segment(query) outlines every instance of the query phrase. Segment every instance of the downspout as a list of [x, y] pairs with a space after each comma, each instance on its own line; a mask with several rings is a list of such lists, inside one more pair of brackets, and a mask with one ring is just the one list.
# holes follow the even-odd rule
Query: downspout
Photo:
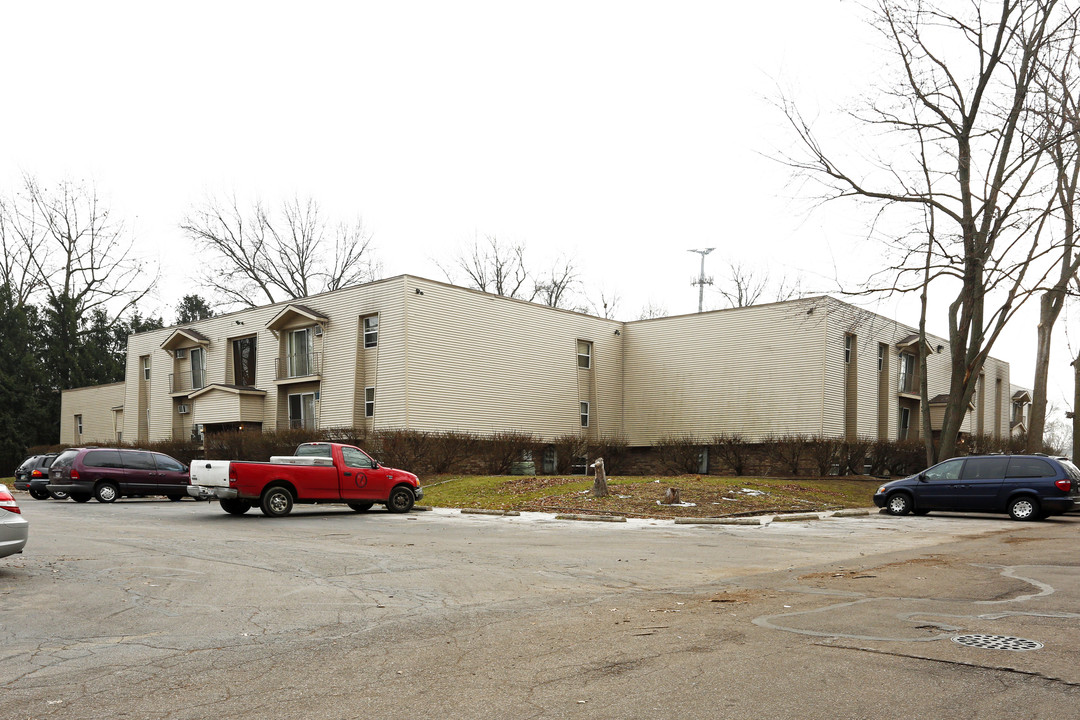
[[828, 349], [828, 323], [829, 309], [824, 309], [825, 316], [823, 332], [822, 357], [821, 369], [822, 374], [821, 387], [821, 402], [820, 415], [819, 436], [824, 437], [824, 422], [826, 395], [827, 365]]

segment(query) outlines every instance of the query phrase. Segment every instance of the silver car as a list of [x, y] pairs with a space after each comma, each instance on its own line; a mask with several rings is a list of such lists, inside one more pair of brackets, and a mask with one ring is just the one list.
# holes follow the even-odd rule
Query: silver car
[[21, 512], [14, 498], [5, 485], [0, 485], [0, 557], [5, 557], [17, 553], [21, 553], [28, 539], [28, 529], [29, 523], [22, 517]]

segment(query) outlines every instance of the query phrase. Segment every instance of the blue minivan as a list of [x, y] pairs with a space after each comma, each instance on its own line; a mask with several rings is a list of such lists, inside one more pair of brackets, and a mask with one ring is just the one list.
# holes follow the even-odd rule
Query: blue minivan
[[881, 485], [874, 497], [875, 505], [894, 515], [922, 515], [935, 510], [950, 511], [1007, 513], [1015, 520], [1033, 520], [1067, 512], [1080, 506], [1080, 470], [1069, 459], [1037, 455], [991, 455], [953, 458], [937, 464], [918, 474]]

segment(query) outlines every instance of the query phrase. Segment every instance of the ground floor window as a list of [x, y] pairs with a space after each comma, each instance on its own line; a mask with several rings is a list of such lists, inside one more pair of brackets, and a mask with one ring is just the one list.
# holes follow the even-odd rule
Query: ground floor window
[[365, 387], [365, 417], [373, 419], [375, 406], [375, 387]]
[[288, 395], [289, 409], [289, 429], [300, 429], [311, 430], [315, 429], [315, 393], [300, 393]]
[[580, 421], [582, 427], [588, 427], [590, 420], [590, 404], [587, 402], [580, 402]]

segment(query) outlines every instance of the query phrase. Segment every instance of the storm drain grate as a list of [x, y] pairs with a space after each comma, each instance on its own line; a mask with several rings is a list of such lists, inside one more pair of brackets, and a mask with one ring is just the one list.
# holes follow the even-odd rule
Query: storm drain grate
[[1024, 651], [1041, 649], [1044, 645], [1036, 641], [1015, 637], [1008, 636], [977, 634], [955, 636], [951, 639], [957, 643], [965, 646], [997, 650]]

